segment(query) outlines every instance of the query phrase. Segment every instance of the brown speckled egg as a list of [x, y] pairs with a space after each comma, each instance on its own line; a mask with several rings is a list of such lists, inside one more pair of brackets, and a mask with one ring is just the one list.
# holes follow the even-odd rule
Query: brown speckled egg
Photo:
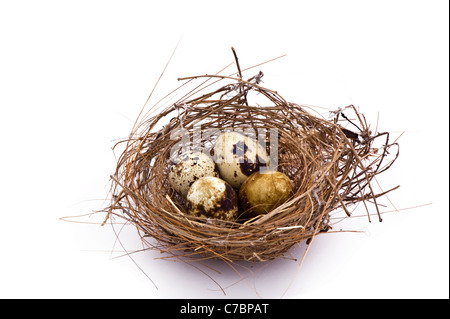
[[215, 218], [229, 221], [233, 221], [236, 219], [238, 211], [238, 201], [236, 193], [232, 187], [220, 178], [212, 177], [204, 177], [193, 183], [188, 192], [187, 197], [187, 206], [189, 214], [200, 217]]
[[216, 169], [214, 161], [208, 156], [200, 152], [194, 152], [180, 157], [176, 159], [174, 164], [169, 167], [169, 181], [174, 190], [175, 190], [183, 196], [186, 196], [191, 185], [197, 180], [203, 177], [210, 176], [218, 177], [219, 175]]
[[260, 167], [269, 165], [269, 158], [264, 147], [255, 140], [248, 136], [235, 132], [225, 132], [219, 136], [214, 147], [214, 157], [222, 179], [229, 183], [234, 188], [239, 189], [243, 182], [253, 173], [259, 170]]
[[291, 197], [293, 196], [293, 188], [292, 183], [288, 176], [280, 172], [273, 171], [263, 173], [255, 172], [242, 185], [239, 192], [239, 201], [242, 208], [248, 216], [254, 216], [268, 213], [285, 202]]

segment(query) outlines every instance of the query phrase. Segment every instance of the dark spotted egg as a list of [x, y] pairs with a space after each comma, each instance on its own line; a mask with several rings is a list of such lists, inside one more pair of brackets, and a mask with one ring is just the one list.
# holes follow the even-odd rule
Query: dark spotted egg
[[236, 189], [239, 189], [243, 182], [253, 173], [259, 170], [260, 167], [269, 165], [269, 158], [264, 147], [251, 137], [235, 132], [225, 132], [219, 136], [214, 147], [214, 158], [222, 179], [223, 179]]
[[232, 221], [236, 219], [238, 211], [238, 201], [236, 192], [231, 186], [220, 178], [212, 177], [203, 177], [192, 184], [187, 195], [187, 206], [189, 214], [194, 215], [192, 216], [220, 219], [230, 221]]

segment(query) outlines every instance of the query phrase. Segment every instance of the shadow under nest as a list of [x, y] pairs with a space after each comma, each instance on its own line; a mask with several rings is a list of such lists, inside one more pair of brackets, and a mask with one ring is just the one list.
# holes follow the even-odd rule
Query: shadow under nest
[[[336, 209], [342, 209], [350, 217], [349, 206], [362, 202], [370, 202], [375, 208], [381, 221], [377, 199], [396, 188], [376, 194], [371, 184], [374, 177], [390, 168], [398, 155], [398, 144], [389, 142], [389, 133], [371, 133], [363, 115], [352, 105], [332, 113], [332, 118], [327, 120], [307, 107], [288, 102], [276, 92], [260, 85], [262, 72], [246, 81], [240, 76], [205, 75], [179, 79], [192, 83], [200, 82], [194, 89], [159, 113], [140, 120], [135, 126], [129, 137], [116, 145], [125, 148], [118, 159], [116, 171], [111, 177], [111, 204], [105, 209], [108, 217], [117, 216], [136, 226], [139, 234], [146, 246], [169, 254], [174, 257], [191, 258], [195, 260], [214, 258], [230, 262], [241, 260], [260, 262], [283, 257], [292, 246], [331, 229], [329, 214]], [[277, 132], [277, 170], [289, 176], [294, 186], [294, 195], [288, 201], [266, 214], [250, 219], [239, 219], [233, 222], [216, 219], [190, 216], [186, 210], [185, 199], [172, 189], [168, 180], [171, 152], [181, 139], [195, 135], [200, 127], [202, 131], [244, 130], [271, 132]], [[194, 147], [210, 150], [217, 135], [211, 134]], [[269, 154], [274, 139], [267, 134], [257, 138], [265, 143]], [[396, 146], [396, 152], [387, 159], [391, 146]], [[255, 96], [263, 102], [257, 103], [250, 102]], [[213, 84], [219, 87], [205, 93]], [[353, 113], [351, 117], [344, 115], [344, 111]], [[381, 139], [380, 147], [373, 146]]]

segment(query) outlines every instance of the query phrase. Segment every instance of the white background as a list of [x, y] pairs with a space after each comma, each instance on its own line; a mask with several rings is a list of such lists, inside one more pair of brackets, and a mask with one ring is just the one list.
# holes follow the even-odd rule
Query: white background
[[[448, 129], [449, 101], [448, 0], [414, 1], [168, 1], [0, 1], [0, 297], [5, 298], [229, 298], [448, 298], [449, 266]], [[315, 239], [300, 271], [298, 261], [278, 261], [263, 265], [236, 265], [234, 269], [212, 262], [202, 269], [224, 289], [226, 294], [205, 274], [186, 264], [156, 259], [159, 252], [132, 253], [135, 263], [123, 253], [111, 226], [100, 227], [96, 223], [103, 219], [97, 215], [75, 219], [84, 223], [63, 222], [60, 217], [87, 214], [107, 206], [109, 176], [115, 168], [115, 158], [111, 149], [115, 141], [126, 137], [173, 50], [181, 38], [178, 48], [155, 93], [153, 102], [178, 85], [177, 77], [215, 72], [233, 61], [231, 46], [236, 48], [243, 68], [287, 53], [284, 58], [258, 68], [265, 72], [264, 85], [277, 91], [289, 101], [335, 109], [354, 103], [375, 127], [379, 114], [378, 131], [389, 131], [397, 138], [403, 131], [399, 160], [379, 181], [383, 189], [401, 185], [389, 198], [400, 211], [386, 214], [381, 224], [374, 218], [370, 224], [366, 217], [350, 219], [336, 225], [336, 229], [363, 231], [322, 235]], [[129, 252], [141, 247], [133, 229], [127, 228], [120, 235]], [[300, 259], [305, 246], [301, 245], [290, 253]]]

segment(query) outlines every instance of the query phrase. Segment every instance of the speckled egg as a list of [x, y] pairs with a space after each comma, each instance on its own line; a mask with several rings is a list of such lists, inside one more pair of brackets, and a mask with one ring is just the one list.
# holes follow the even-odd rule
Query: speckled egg
[[269, 171], [264, 173], [256, 172], [249, 177], [242, 185], [239, 191], [239, 203], [248, 216], [254, 216], [268, 213], [285, 202], [291, 197], [293, 196], [293, 188], [292, 183], [288, 176], [280, 172], [274, 171]]
[[236, 132], [225, 132], [219, 136], [214, 147], [214, 159], [220, 172], [220, 176], [234, 188], [239, 189], [243, 182], [253, 173], [259, 170], [260, 166], [268, 166], [270, 161], [265, 149], [265, 148], [250, 137]]
[[195, 181], [203, 177], [209, 176], [218, 177], [219, 175], [214, 162], [209, 156], [200, 152], [192, 152], [194, 153], [187, 154], [176, 159], [169, 169], [169, 181], [173, 189], [185, 197], [187, 194], [190, 187]]
[[238, 199], [235, 190], [227, 183], [220, 178], [212, 177], [203, 177], [192, 184], [187, 195], [187, 206], [189, 214], [200, 217], [214, 218], [223, 220], [232, 221], [237, 218], [238, 208]]

